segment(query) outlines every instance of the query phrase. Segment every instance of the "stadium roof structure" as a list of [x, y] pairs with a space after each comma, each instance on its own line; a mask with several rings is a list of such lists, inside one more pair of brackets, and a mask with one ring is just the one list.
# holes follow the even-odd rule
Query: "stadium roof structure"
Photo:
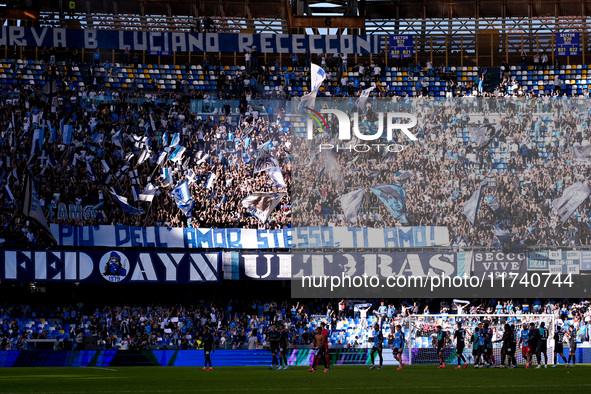
[[[77, 2], [77, 12], [90, 13], [157, 15], [178, 16], [182, 15], [203, 16], [238, 16], [255, 18], [276, 16], [287, 7], [291, 8], [296, 15], [330, 13], [345, 16], [360, 16], [370, 19], [380, 19], [388, 17], [409, 18], [444, 18], [448, 17], [467, 18], [490, 17], [542, 17], [582, 15], [591, 15], [590, 0], [454, 0], [450, 1], [430, 0], [396, 0], [392, 1], [376, 0], [174, 0], [170, 0], [82, 1]], [[10, 8], [38, 9], [42, 12], [52, 12], [67, 11], [67, 1], [43, 0], [25, 0], [8, 3]]]

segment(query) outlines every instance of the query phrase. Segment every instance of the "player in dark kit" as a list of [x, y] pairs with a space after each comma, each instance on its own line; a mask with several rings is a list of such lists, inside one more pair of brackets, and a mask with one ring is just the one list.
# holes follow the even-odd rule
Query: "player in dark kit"
[[563, 331], [561, 326], [557, 326], [556, 331], [553, 338], [554, 340], [554, 363], [553, 368], [557, 366], [557, 356], [560, 355], [564, 362], [564, 363], [568, 365], [566, 357], [564, 355], [564, 349], [563, 344], [565, 336], [565, 332]]
[[322, 322], [321, 325], [321, 332], [322, 334], [325, 338], [325, 346], [324, 344], [325, 350], [325, 365], [326, 371], [330, 370], [330, 364], [329, 343], [329, 333], [324, 322]]
[[545, 326], [545, 322], [541, 322], [537, 332], [539, 332], [536, 353], [537, 353], [538, 365], [536, 368], [541, 368], [541, 358], [542, 352], [544, 355], [544, 364], [546, 369], [548, 365], [547, 346], [547, 342], [549, 334], [548, 330]]
[[495, 361], [494, 355], [492, 349], [492, 344], [493, 332], [492, 328], [489, 328], [489, 324], [490, 323], [486, 322], [484, 324], [484, 328], [486, 332], [485, 343], [486, 347], [485, 348], [486, 357], [488, 360], [489, 364], [488, 368], [494, 367]]
[[468, 363], [464, 356], [463, 357], [463, 353], [465, 346], [465, 333], [466, 335], [465, 329], [462, 328], [462, 323], [458, 321], [456, 330], [454, 333], [454, 338], [453, 338], [456, 342], [456, 350], [458, 361], [458, 366], [454, 369], [461, 369], [462, 359], [464, 364], [464, 368], [467, 368]]
[[446, 346], [448, 339], [447, 332], [443, 331], [441, 326], [437, 326], [436, 336], [436, 340], [437, 352], [439, 356], [440, 364], [441, 365], [437, 368], [445, 368], [446, 364], [444, 361], [444, 350]]
[[508, 355], [510, 355], [511, 358], [513, 362], [513, 368], [517, 368], [517, 359], [515, 355], [515, 354], [517, 350], [517, 336], [518, 338], [517, 332], [515, 327], [512, 323], [510, 326], [512, 334], [513, 334], [511, 344], [511, 350]]
[[501, 363], [500, 368], [505, 368], [505, 358], [508, 357], [508, 362], [509, 368], [513, 367], [512, 355], [514, 354], [514, 350], [512, 349], [512, 345], [514, 341], [514, 333], [509, 324], [504, 324], [504, 332], [502, 338], [493, 342], [498, 342], [502, 341], [501, 356]]
[[377, 369], [383, 369], [383, 358], [382, 354], [383, 344], [383, 340], [384, 338], [381, 330], [379, 324], [376, 323], [374, 326], [373, 337], [374, 335], [374, 340], [370, 355], [372, 363], [371, 369], [375, 369], [375, 354], [377, 351], [380, 361], [380, 365]]
[[479, 350], [479, 340], [480, 336], [479, 333], [480, 327], [476, 326], [475, 329], [474, 333], [472, 334], [473, 352], [472, 354], [474, 358], [474, 368], [478, 368], [481, 361], [481, 356]]
[[537, 349], [539, 341], [540, 335], [539, 337], [539, 332], [536, 328], [534, 322], [530, 323], [530, 336], [528, 345], [529, 345], [531, 349], [530, 351], [532, 356], [529, 364], [530, 368], [532, 363], [533, 365], [533, 355], [536, 355], [537, 360], [539, 365], [540, 359], [538, 358]]
[[281, 336], [280, 332], [276, 330], [276, 326], [273, 324], [269, 333], [269, 340], [270, 348], [272, 355], [272, 365], [268, 368], [273, 370], [276, 366], [280, 366], [278, 361], [277, 356], [279, 352], [280, 342], [280, 336]]
[[[314, 337], [314, 346], [315, 354], [314, 358], [313, 367], [307, 370], [314, 373], [320, 359], [325, 359], [328, 357], [325, 350], [325, 345], [326, 339], [322, 332], [321, 328], [317, 326], [316, 334]], [[324, 372], [328, 372], [329, 368], [325, 368]]]
[[576, 337], [576, 332], [572, 326], [569, 327], [568, 335], [567, 337], [570, 349], [569, 350], [569, 354], [568, 361], [566, 366], [569, 367], [570, 363], [572, 359], [572, 365], [574, 368], [576, 361], [576, 348], [577, 344]]
[[284, 328], [285, 328], [282, 323], [279, 327], [280, 333], [279, 350], [278, 355], [279, 353], [279, 360], [280, 366], [276, 369], [281, 370], [281, 369], [285, 370], [289, 369], [286, 354], [287, 356], [288, 344], [288, 335]]
[[[479, 355], [480, 367], [483, 369], [485, 361], [489, 367], [491, 366], [487, 350], [487, 345], [489, 338], [489, 332], [487, 326], [483, 327], [480, 327], [478, 340], [479, 345], [478, 350]], [[478, 325], [481, 326], [481, 324]]]
[[[203, 345], [204, 351], [205, 363], [202, 371], [211, 371], [213, 370], [211, 358], [211, 355], [214, 351], [213, 347], [214, 343], [214, 339], [212, 335], [208, 326], [204, 326], [204, 331], [201, 338]], [[209, 369], [207, 369], [208, 363], [209, 365]]]

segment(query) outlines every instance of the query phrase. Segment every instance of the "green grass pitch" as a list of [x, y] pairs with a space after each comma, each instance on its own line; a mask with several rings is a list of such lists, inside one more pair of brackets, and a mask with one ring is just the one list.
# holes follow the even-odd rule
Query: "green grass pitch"
[[401, 372], [392, 366], [387, 366], [382, 370], [369, 370], [367, 366], [338, 366], [323, 374], [321, 367], [314, 373], [310, 373], [303, 367], [294, 367], [287, 371], [272, 371], [264, 367], [219, 367], [208, 373], [196, 368], [178, 367], [50, 368], [0, 368], [0, 392], [5, 393], [155, 393], [278, 392], [286, 393], [312, 391], [322, 393], [383, 391], [390, 390], [401, 390], [414, 393], [431, 392], [472, 393], [540, 393], [591, 392], [591, 366], [578, 365], [574, 368], [566, 368], [562, 365], [556, 368], [525, 370], [522, 365], [516, 370], [500, 369], [471, 369], [454, 370], [455, 365], [449, 365], [441, 370], [434, 366], [406, 366]]

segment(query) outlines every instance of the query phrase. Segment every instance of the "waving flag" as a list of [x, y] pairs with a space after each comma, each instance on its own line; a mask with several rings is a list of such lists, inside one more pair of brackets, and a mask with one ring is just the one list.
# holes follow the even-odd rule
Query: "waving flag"
[[260, 150], [257, 155], [255, 159], [254, 168], [254, 173], [256, 174], [260, 172], [268, 170], [274, 167], [278, 167], [279, 164], [276, 158], [272, 157], [268, 151], [264, 150]]
[[363, 90], [360, 95], [356, 101], [356, 106], [359, 111], [362, 112], [364, 111], [366, 103], [372, 90], [375, 89], [375, 85], [371, 87]]
[[180, 135], [179, 133], [175, 133], [171, 141], [170, 146], [172, 148], [174, 148], [179, 145], [180, 141]]
[[572, 148], [573, 150], [573, 156], [576, 161], [583, 162], [591, 163], [591, 145], [587, 145], [589, 146], [576, 146]]
[[395, 181], [399, 182], [403, 182], [411, 178], [412, 177], [412, 173], [409, 171], [400, 171], [395, 173]]
[[383, 184], [375, 186], [369, 188], [380, 200], [393, 215], [395, 218], [399, 219], [402, 224], [408, 224], [408, 221], [406, 217], [406, 202], [405, 200], [406, 192], [400, 185], [386, 184]]
[[172, 170], [169, 168], [162, 168], [160, 173], [160, 177], [163, 181], [165, 187], [168, 186], [172, 186], [174, 183], [172, 174]]
[[552, 205], [557, 212], [563, 223], [572, 215], [582, 202], [586, 200], [590, 193], [590, 190], [586, 183], [577, 182], [565, 189], [561, 197], [552, 201]]
[[355, 222], [357, 218], [358, 211], [362, 201], [365, 190], [363, 187], [340, 197], [339, 198], [341, 205], [341, 207], [348, 221]]
[[510, 232], [513, 226], [513, 217], [509, 216], [500, 218], [496, 221], [494, 229], [494, 235], [496, 239], [500, 245], [510, 242], [515, 234]]
[[188, 183], [185, 181], [175, 187], [171, 192], [171, 196], [175, 201], [177, 205], [183, 212], [187, 217], [192, 217], [192, 211], [194, 203], [189, 192]]
[[484, 124], [476, 124], [468, 125], [468, 130], [470, 135], [475, 141], [479, 149], [485, 148], [492, 140], [500, 130], [500, 125], [496, 123], [488, 123]]
[[205, 187], [208, 189], [212, 188], [217, 177], [215, 173], [209, 173], [209, 174], [206, 181]]
[[131, 214], [134, 215], [138, 214], [142, 214], [145, 212], [141, 209], [139, 209], [132, 206], [128, 203], [128, 199], [125, 197], [118, 195], [111, 187], [110, 192], [111, 194], [119, 204], [125, 213]]
[[286, 193], [283, 192], [279, 193], [271, 193], [262, 192], [258, 193], [254, 193], [242, 200], [242, 206], [252, 215], [256, 217], [263, 223], [265, 223], [271, 213], [280, 202]]
[[316, 64], [312, 63], [311, 66], [311, 90], [313, 91], [318, 89], [326, 78], [326, 72]]
[[280, 169], [280, 167], [276, 166], [267, 170], [267, 173], [272, 180], [274, 184], [274, 186], [284, 188], [286, 187], [286, 184]]
[[315, 103], [315, 99], [317, 95], [319, 89], [322, 83], [326, 79], [326, 74], [324, 70], [315, 64], [311, 64], [311, 90], [303, 96], [301, 98], [298, 107], [298, 112], [303, 113], [310, 113], [306, 111], [314, 108]]
[[[23, 214], [37, 223], [41, 226], [55, 243], [58, 243], [51, 232], [44, 213], [43, 214], [42, 208], [39, 202], [39, 198], [34, 185], [32, 177], [28, 173], [25, 180], [26, 189], [23, 204]], [[8, 188], [8, 185], [5, 185], [10, 195], [12, 194]]]
[[140, 194], [139, 194], [138, 198], [141, 202], [142, 201], [152, 202], [153, 199], [156, 194], [157, 190], [155, 186], [150, 183], [148, 183], [148, 184]]
[[62, 142], [67, 145], [71, 144], [73, 131], [73, 125], [65, 125], [63, 122], [65, 121], [62, 121], [61, 126], [62, 126], [61, 130], [62, 136]]
[[181, 160], [183, 155], [186, 150], [186, 148], [180, 145], [172, 152], [173, 153], [169, 156], [169, 160], [176, 163], [177, 162]]
[[483, 190], [486, 186], [487, 182], [484, 179], [481, 186], [477, 189], [466, 203], [462, 209], [462, 211], [469, 221], [474, 225], [476, 224], [477, 217], [483, 195]]

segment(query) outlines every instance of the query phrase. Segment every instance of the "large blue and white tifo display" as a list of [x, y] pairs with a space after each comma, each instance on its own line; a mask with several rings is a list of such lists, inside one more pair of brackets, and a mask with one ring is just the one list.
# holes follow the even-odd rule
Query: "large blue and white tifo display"
[[384, 41], [384, 35], [326, 35], [270, 34], [201, 33], [142, 31], [132, 31], [49, 28], [30, 28], [14, 26], [5, 26], [0, 29], [0, 46], [75, 48], [113, 50], [150, 51], [168, 55], [173, 52], [234, 52], [243, 53], [256, 47], [258, 53], [317, 53], [376, 54], [381, 53]]
[[449, 246], [449, 233], [447, 227], [401, 227], [381, 229], [373, 229], [354, 227], [312, 227], [286, 228], [279, 230], [238, 229], [230, 228], [213, 229], [207, 228], [175, 228], [119, 226], [106, 225], [102, 226], [72, 226], [52, 224], [51, 231], [60, 246], [91, 247], [95, 246], [110, 247], [190, 248], [197, 249], [207, 248], [228, 249], [264, 249], [287, 248], [305, 249], [312, 248], [402, 248], [441, 246]]

